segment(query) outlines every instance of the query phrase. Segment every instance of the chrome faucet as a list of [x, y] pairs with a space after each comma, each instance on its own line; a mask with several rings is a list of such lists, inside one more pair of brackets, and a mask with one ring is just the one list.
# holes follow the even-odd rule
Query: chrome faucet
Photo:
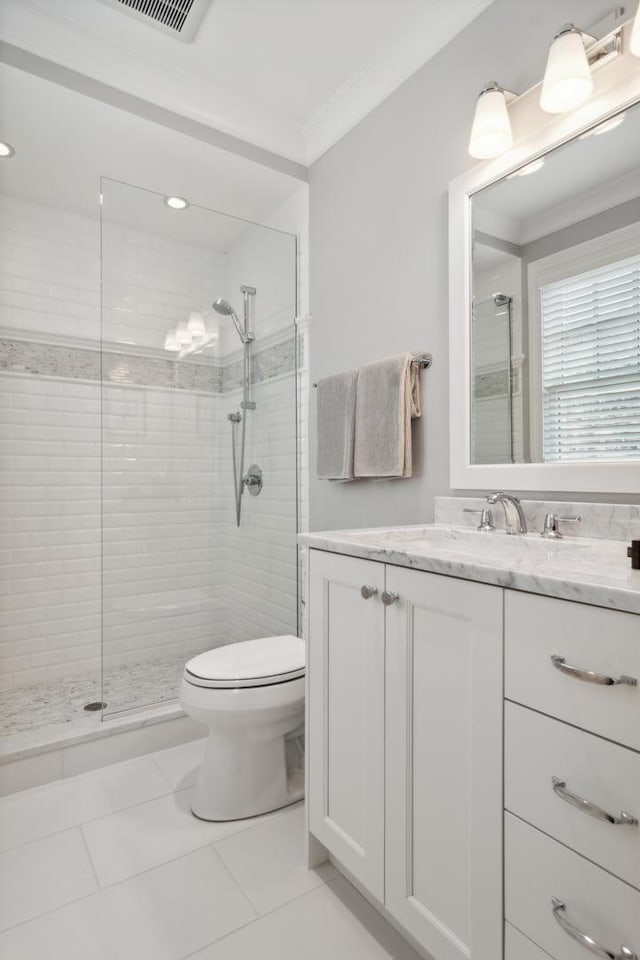
[[503, 492], [495, 492], [486, 497], [487, 503], [494, 505], [498, 503], [502, 505], [505, 516], [506, 534], [527, 534], [527, 528], [526, 519], [520, 502], [518, 498], [507, 493]]

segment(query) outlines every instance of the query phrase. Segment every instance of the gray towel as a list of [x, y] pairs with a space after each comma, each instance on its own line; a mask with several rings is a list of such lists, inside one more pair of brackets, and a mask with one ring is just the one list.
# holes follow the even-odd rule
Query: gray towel
[[320, 479], [343, 480], [353, 480], [353, 465], [356, 383], [358, 372], [354, 370], [321, 379], [318, 383], [317, 394], [317, 475]]
[[417, 366], [411, 362], [411, 354], [404, 354], [368, 365], [360, 369], [357, 381], [354, 456], [354, 477], [410, 477], [412, 472], [412, 449], [411, 420], [421, 416], [420, 401], [420, 380]]

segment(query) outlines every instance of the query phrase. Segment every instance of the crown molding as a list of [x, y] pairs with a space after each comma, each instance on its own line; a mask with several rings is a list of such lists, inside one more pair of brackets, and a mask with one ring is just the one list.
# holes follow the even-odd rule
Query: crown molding
[[[27, 0], [4, 0], [6, 8], [3, 24], [0, 60], [69, 88], [287, 174], [303, 181], [307, 179], [307, 168], [353, 128], [490, 5], [494, 0], [429, 0], [422, 15], [401, 38], [356, 71], [301, 128], [264, 122], [236, 124], [210, 110], [195, 109], [183, 96], [150, 90], [144, 83], [128, 85], [121, 78], [115, 84], [112, 72], [103, 69], [110, 42], [96, 30], [93, 37], [101, 52], [89, 70], [82, 54], [82, 31], [51, 10]], [[42, 41], [47, 35], [58, 38], [60, 42]], [[71, 30], [71, 39], [57, 30]], [[122, 50], [130, 52], [126, 42], [122, 42]], [[157, 63], [146, 57], [147, 61], [157, 67]]]
[[494, 0], [431, 0], [427, 11], [402, 38], [352, 76], [316, 113], [303, 127], [308, 164], [313, 163], [353, 128], [490, 5]]

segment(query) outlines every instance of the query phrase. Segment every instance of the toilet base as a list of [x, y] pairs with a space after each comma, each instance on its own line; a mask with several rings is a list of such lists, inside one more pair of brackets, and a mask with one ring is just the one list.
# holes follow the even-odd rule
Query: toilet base
[[245, 735], [215, 732], [209, 735], [192, 805], [192, 812], [199, 819], [210, 821], [226, 821], [250, 818], [271, 812], [296, 802], [304, 797], [304, 783], [299, 771], [292, 771], [292, 775], [287, 775], [285, 740], [282, 736], [269, 741], [251, 741]]

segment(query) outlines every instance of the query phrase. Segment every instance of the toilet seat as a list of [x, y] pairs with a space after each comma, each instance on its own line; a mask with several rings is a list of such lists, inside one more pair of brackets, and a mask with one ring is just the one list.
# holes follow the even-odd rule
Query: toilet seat
[[258, 687], [285, 683], [304, 676], [305, 670], [305, 650], [303, 641], [297, 637], [287, 635], [263, 638], [225, 645], [198, 655], [187, 662], [184, 673], [185, 681], [194, 686], [217, 689]]

